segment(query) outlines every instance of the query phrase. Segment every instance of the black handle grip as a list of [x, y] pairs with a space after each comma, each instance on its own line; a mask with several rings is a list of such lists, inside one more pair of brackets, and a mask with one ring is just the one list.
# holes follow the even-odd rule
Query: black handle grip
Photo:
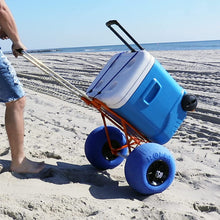
[[111, 20], [107, 22], [106, 21], [106, 25], [120, 40], [133, 52], [137, 51], [121, 36], [112, 26], [112, 25], [116, 25], [129, 37], [140, 50], [144, 50], [144, 48], [129, 34], [120, 24], [117, 20]]
[[111, 20], [107, 22], [106, 21], [106, 26], [109, 27], [114, 24], [117, 25], [119, 24], [117, 20]]
[[21, 48], [15, 50], [17, 51], [17, 52], [21, 54], [23, 54], [24, 50]]

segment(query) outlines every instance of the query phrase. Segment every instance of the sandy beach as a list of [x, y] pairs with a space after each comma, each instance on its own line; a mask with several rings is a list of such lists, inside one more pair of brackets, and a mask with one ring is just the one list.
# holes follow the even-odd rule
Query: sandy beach
[[[92, 167], [85, 157], [84, 144], [89, 133], [94, 129], [102, 125], [101, 115], [94, 109], [86, 105], [79, 99], [31, 64], [22, 57], [16, 59], [11, 55], [7, 55], [15, 68], [20, 79], [24, 86], [27, 97], [27, 103], [25, 113], [25, 150], [28, 157], [33, 160], [46, 162], [46, 169], [38, 175], [20, 175], [9, 172], [10, 160], [10, 152], [5, 130], [4, 117], [4, 105], [0, 103], [0, 220], [17, 219], [64, 220], [79, 219], [98, 219], [103, 220], [128, 219], [195, 220], [199, 219], [212, 220], [220, 219], [220, 67], [220, 50], [196, 51], [155, 51], [151, 52], [183, 88], [197, 96], [199, 102], [196, 112], [190, 112], [178, 131], [170, 141], [165, 145], [172, 153], [176, 161], [176, 174], [175, 179], [171, 186], [162, 193], [149, 196], [144, 196], [134, 191], [126, 181], [124, 173], [124, 162], [113, 170], [99, 171]], [[98, 52], [96, 53], [66, 53], [32, 54], [35, 56], [78, 88], [85, 91], [106, 63], [114, 53], [110, 52]]]

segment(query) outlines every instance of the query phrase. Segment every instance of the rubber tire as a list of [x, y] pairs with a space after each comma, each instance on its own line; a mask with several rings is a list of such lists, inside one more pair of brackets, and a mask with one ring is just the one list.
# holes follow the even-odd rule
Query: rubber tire
[[[104, 156], [103, 151], [103, 149], [104, 145], [106, 149], [107, 139], [104, 126], [100, 126], [102, 127], [99, 127], [94, 130], [89, 134], [85, 143], [85, 153], [88, 160], [92, 165], [98, 169], [104, 170], [108, 169], [112, 169], [121, 164], [124, 159], [123, 157], [118, 156], [110, 160], [109, 160]], [[126, 144], [126, 140], [125, 136], [118, 128], [111, 126], [107, 126], [109, 134], [111, 141], [116, 141], [117, 143], [120, 147]], [[126, 147], [119, 152], [123, 155], [126, 155], [128, 150]], [[108, 151], [109, 150], [110, 150], [108, 146], [107, 144]]]
[[[161, 145], [154, 143], [148, 143], [139, 146], [133, 150], [127, 159], [125, 166], [125, 176], [129, 185], [138, 192], [145, 195], [160, 193], [169, 187], [173, 181], [175, 176], [175, 161], [169, 150]], [[168, 171], [167, 175], [164, 175], [165, 181], [157, 185], [152, 185], [148, 177], [147, 176], [147, 172], [148, 174], [151, 166], [152, 169], [153, 165], [158, 163], [162, 163], [164, 165], [163, 168], [167, 167]]]

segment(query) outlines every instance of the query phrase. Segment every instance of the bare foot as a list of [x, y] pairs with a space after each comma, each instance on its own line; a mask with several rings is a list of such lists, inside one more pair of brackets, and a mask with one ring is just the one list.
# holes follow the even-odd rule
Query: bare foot
[[40, 172], [45, 167], [45, 163], [43, 162], [35, 162], [30, 160], [25, 157], [23, 161], [19, 164], [13, 164], [13, 163], [12, 161], [11, 167], [11, 171], [17, 173], [25, 173], [29, 174], [27, 173], [35, 174]]

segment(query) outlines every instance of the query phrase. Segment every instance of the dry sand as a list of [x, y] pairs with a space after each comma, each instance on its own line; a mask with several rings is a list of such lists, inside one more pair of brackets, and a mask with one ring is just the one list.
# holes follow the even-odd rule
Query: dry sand
[[[80, 100], [57, 84], [47, 76], [42, 76], [42, 72], [22, 58], [16, 59], [11, 56], [8, 56], [14, 65], [27, 93], [27, 104], [25, 114], [25, 148], [28, 157], [38, 161], [45, 160], [47, 167], [40, 175], [21, 175], [13, 174], [8, 171], [10, 164], [10, 153], [4, 126], [4, 105], [0, 104], [0, 163], [3, 168], [0, 174], [0, 219], [36, 219], [45, 220], [66, 219], [160, 219], [196, 219], [215, 220], [220, 219], [220, 94], [220, 50], [206, 51], [161, 51], [152, 53], [179, 83], [189, 92], [197, 95], [199, 103], [196, 112], [190, 113], [178, 131], [166, 146], [173, 154], [176, 160], [177, 171], [175, 179], [171, 186], [162, 193], [149, 196], [140, 195], [127, 185], [124, 174], [124, 161], [118, 168], [101, 172], [91, 166], [84, 155], [84, 144], [88, 134], [94, 129], [102, 124], [101, 116], [93, 109], [88, 107]], [[53, 54], [35, 54], [35, 56], [43, 61], [50, 67], [81, 89], [85, 91], [98, 73], [113, 53], [69, 53], [63, 54], [55, 53]]]

